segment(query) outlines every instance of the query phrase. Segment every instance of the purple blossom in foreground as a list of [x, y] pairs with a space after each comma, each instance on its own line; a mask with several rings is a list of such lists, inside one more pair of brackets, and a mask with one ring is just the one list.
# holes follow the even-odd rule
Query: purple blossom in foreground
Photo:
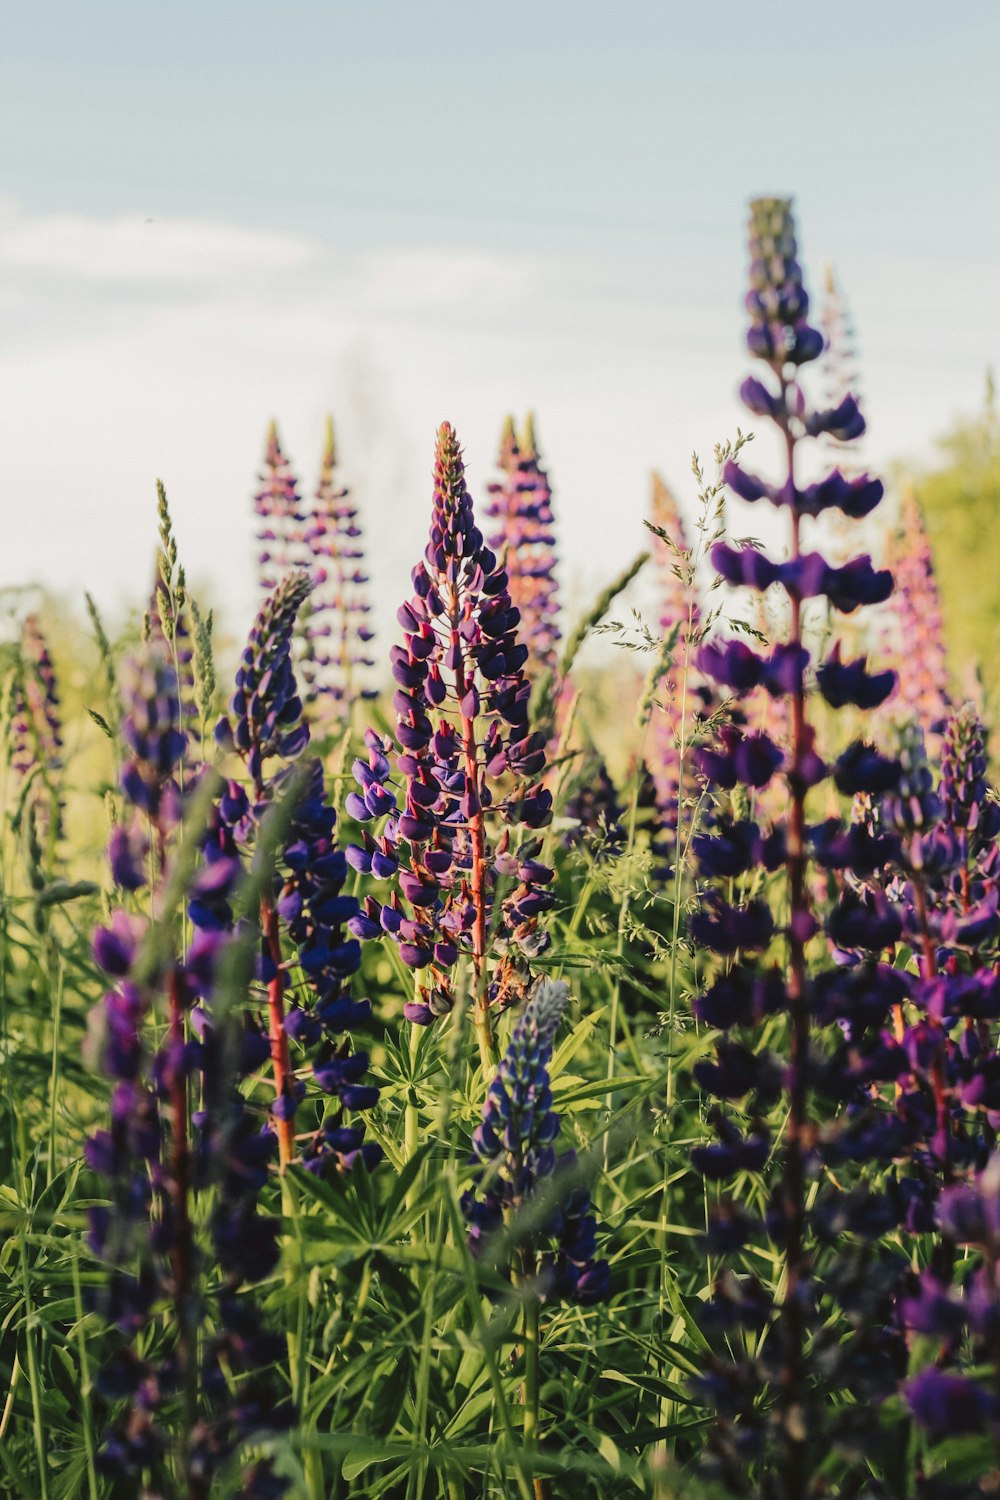
[[362, 534], [358, 510], [336, 472], [336, 449], [332, 419], [328, 418], [324, 451], [318, 484], [311, 505], [303, 511], [302, 542], [316, 581], [306, 609], [301, 671], [306, 704], [315, 705], [315, 716], [321, 724], [343, 725], [349, 719], [351, 705], [357, 698], [374, 696], [365, 684], [374, 664], [371, 654], [372, 630], [369, 623], [371, 606], [367, 599]]
[[[273, 1112], [282, 1168], [299, 1156], [294, 1121], [306, 1089], [293, 1064], [293, 1047], [312, 1051], [312, 1075], [321, 1092], [337, 1102], [324, 1110], [302, 1154], [302, 1162], [312, 1171], [349, 1170], [359, 1157], [372, 1166], [381, 1154], [342, 1113], [370, 1109], [378, 1100], [378, 1089], [362, 1081], [369, 1067], [366, 1052], [349, 1050], [342, 1037], [369, 1017], [370, 1005], [351, 998], [350, 983], [362, 960], [359, 941], [347, 929], [358, 917], [358, 900], [343, 890], [348, 871], [346, 854], [335, 843], [336, 812], [326, 799], [320, 761], [301, 763], [293, 777], [290, 766], [308, 745], [309, 735], [291, 661], [291, 640], [298, 610], [310, 590], [310, 579], [302, 572], [289, 575], [262, 606], [242, 657], [228, 718], [222, 721], [219, 738], [233, 743], [245, 761], [253, 784], [253, 804], [239, 785], [233, 782], [215, 810], [210, 841], [228, 857], [250, 860], [272, 814], [289, 822], [277, 855], [278, 881], [263, 890], [260, 903], [261, 955], [258, 974], [267, 991], [268, 1026], [275, 1095]], [[290, 980], [282, 932], [294, 946], [300, 981]], [[272, 759], [284, 764], [268, 779]], [[281, 801], [285, 795], [293, 800], [289, 814]]]
[[559, 609], [552, 493], [546, 472], [541, 463], [532, 415], [528, 416], [520, 442], [515, 431], [513, 418], [508, 418], [502, 433], [498, 463], [504, 477], [487, 485], [489, 497], [484, 513], [497, 524], [489, 536], [489, 544], [505, 569], [511, 601], [520, 614], [519, 638], [529, 651], [525, 668], [531, 677], [543, 672], [556, 673], [557, 649], [561, 636], [558, 620]]
[[[177, 777], [185, 745], [176, 675], [163, 647], [154, 644], [124, 668], [122, 732], [130, 755], [121, 777], [130, 815], [115, 831], [110, 854], [118, 887], [141, 890], [152, 858], [154, 920], [118, 910], [94, 935], [94, 956], [114, 984], [91, 1017], [88, 1052], [113, 1083], [110, 1126], [87, 1141], [85, 1160], [104, 1185], [110, 1202], [90, 1210], [90, 1246], [107, 1268], [94, 1305], [120, 1333], [119, 1345], [99, 1376], [98, 1387], [109, 1401], [125, 1403], [104, 1436], [99, 1462], [105, 1471], [130, 1484], [175, 1465], [186, 1496], [207, 1500], [215, 1476], [243, 1441], [281, 1425], [286, 1418], [265, 1374], [282, 1347], [266, 1329], [246, 1288], [271, 1273], [278, 1260], [277, 1223], [259, 1213], [257, 1203], [276, 1141], [250, 1114], [238, 1084], [267, 1058], [267, 1041], [250, 1020], [214, 1008], [225, 932], [198, 930], [184, 957], [177, 957], [180, 931], [164, 900], [175, 878], [175, 847], [181, 826], [182, 797]], [[228, 898], [240, 874], [236, 860], [215, 864], [209, 885], [217, 901]], [[245, 1480], [241, 1493], [263, 1499], [265, 1470]], [[163, 1302], [171, 1309], [167, 1341], [154, 1336]], [[204, 1226], [198, 1224], [196, 1208], [202, 1201], [212, 1203]], [[176, 1425], [182, 1434], [172, 1455], [167, 1432]]]
[[[882, 497], [879, 481], [835, 473], [806, 486], [796, 479], [796, 455], [801, 442], [826, 435], [848, 443], [862, 434], [864, 422], [850, 394], [825, 411], [809, 408], [798, 372], [821, 352], [822, 336], [810, 325], [789, 202], [762, 198], [751, 205], [750, 350], [769, 367], [773, 381], [746, 380], [741, 395], [752, 412], [775, 423], [789, 458], [786, 476], [773, 485], [728, 462], [724, 475], [733, 492], [751, 502], [766, 498], [787, 518], [791, 543], [787, 562], [774, 562], [758, 548], [715, 544], [712, 560], [726, 582], [761, 592], [777, 586], [788, 600], [788, 638], [765, 651], [738, 641], [710, 641], [701, 648], [698, 665], [740, 701], [758, 694], [783, 706], [785, 744], [778, 746], [747, 712], [748, 727], [724, 726], [717, 746], [698, 750], [698, 764], [717, 789], [717, 811], [695, 848], [702, 874], [724, 884], [707, 892], [691, 924], [692, 937], [724, 960], [695, 1011], [723, 1033], [714, 1056], [694, 1068], [700, 1086], [719, 1100], [710, 1113], [717, 1140], [690, 1152], [695, 1167], [713, 1182], [774, 1167], [765, 1213], [756, 1219], [725, 1199], [706, 1230], [706, 1247], [722, 1255], [764, 1232], [785, 1260], [782, 1292], [777, 1301], [753, 1275], [721, 1271], [703, 1320], [713, 1349], [694, 1385], [697, 1398], [717, 1411], [708, 1451], [709, 1469], [731, 1494], [805, 1500], [832, 1442], [854, 1447], [881, 1398], [894, 1391], [905, 1364], [905, 1348], [891, 1314], [894, 1265], [875, 1244], [898, 1220], [896, 1203], [869, 1185], [860, 1164], [892, 1161], [899, 1137], [871, 1095], [903, 1066], [900, 1050], [883, 1035], [893, 1007], [907, 992], [873, 956], [900, 934], [901, 922], [882, 896], [870, 910], [856, 894], [829, 918], [828, 940], [853, 949], [850, 965], [813, 975], [808, 960], [823, 932], [811, 901], [810, 862], [828, 871], [875, 870], [897, 847], [864, 827], [843, 829], [835, 818], [814, 826], [807, 821], [808, 794], [829, 776], [808, 717], [810, 653], [802, 643], [803, 608], [814, 599], [843, 615], [887, 597], [892, 580], [861, 556], [835, 567], [803, 543], [802, 526], [834, 507], [855, 518], [868, 513]], [[843, 661], [837, 644], [814, 676], [830, 706], [878, 704], [893, 689], [892, 673], [871, 673], [863, 661]], [[771, 905], [756, 895], [733, 902], [730, 885], [761, 871], [784, 871], [783, 929], [776, 929]], [[783, 812], [768, 833], [747, 815], [744, 787], [761, 792], [780, 784]], [[834, 773], [859, 785], [878, 779], [882, 761], [855, 747]], [[766, 1022], [773, 1037], [778, 1015], [784, 1019], [788, 1058], [761, 1049], [755, 1029]], [[761, 1120], [781, 1097], [785, 1122], [780, 1139], [772, 1142]], [[819, 1101], [841, 1113], [837, 1128], [820, 1129]], [[832, 1394], [847, 1389], [859, 1405], [839, 1411]], [[820, 1296], [840, 1306], [843, 1322], [830, 1318]], [[826, 1276], [819, 1286], [814, 1265], [822, 1252]], [[772, 951], [778, 938], [786, 958], [776, 963]]]
[[[483, 1165], [475, 1187], [464, 1195], [461, 1207], [470, 1226], [469, 1241], [474, 1256], [488, 1254], [490, 1237], [511, 1230], [517, 1246], [505, 1272], [542, 1299], [566, 1299], [586, 1305], [605, 1299], [609, 1288], [608, 1262], [595, 1259], [596, 1225], [588, 1192], [569, 1178], [575, 1166], [575, 1153], [555, 1156], [560, 1121], [552, 1108], [549, 1068], [554, 1040], [569, 994], [563, 982], [540, 979], [512, 1032], [508, 1048], [488, 1089], [482, 1121], [473, 1134], [474, 1159]], [[560, 1174], [568, 1179], [560, 1191]]]

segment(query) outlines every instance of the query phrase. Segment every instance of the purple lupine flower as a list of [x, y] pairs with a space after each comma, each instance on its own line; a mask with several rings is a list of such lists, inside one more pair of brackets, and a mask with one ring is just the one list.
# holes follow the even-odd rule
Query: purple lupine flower
[[[520, 1237], [515, 1259], [521, 1284], [528, 1283], [535, 1295], [592, 1304], [607, 1296], [609, 1273], [607, 1262], [594, 1259], [596, 1226], [588, 1192], [575, 1184], [559, 1192], [559, 1177], [570, 1173], [576, 1161], [572, 1153], [557, 1159], [555, 1149], [560, 1122], [552, 1107], [549, 1070], [554, 1040], [569, 995], [565, 983], [541, 978], [512, 1032], [508, 1047], [487, 1092], [482, 1120], [472, 1136], [473, 1159], [483, 1166], [474, 1188], [464, 1195], [461, 1207], [470, 1226], [469, 1243], [474, 1256], [485, 1254], [490, 1237], [505, 1225], [517, 1235], [518, 1215], [529, 1213], [540, 1197], [545, 1205], [539, 1220]], [[504, 1269], [509, 1276], [514, 1268], [509, 1264]]]
[[[826, 266], [824, 294], [818, 321], [824, 336], [824, 350], [818, 367], [828, 419], [816, 434], [821, 436], [833, 462], [837, 462], [848, 477], [860, 470], [860, 440], [865, 429], [859, 408], [859, 363], [855, 332], [843, 293], [831, 266]], [[838, 561], [844, 560], [854, 548], [850, 526], [839, 512], [832, 510], [824, 520], [824, 541], [829, 552]]]
[[[935, 1338], [938, 1351], [937, 1364], [926, 1367], [906, 1382], [903, 1392], [914, 1419], [931, 1444], [966, 1433], [1000, 1432], [1000, 1391], [996, 1374], [1000, 1343], [1000, 1155], [993, 1151], [982, 1170], [973, 1174], [968, 1181], [944, 1187], [936, 1207], [936, 1222], [946, 1248], [959, 1246], [972, 1255], [958, 1288], [936, 1277], [932, 1268], [924, 1272], [913, 1295], [903, 1303], [903, 1315], [909, 1329]], [[971, 1368], [967, 1374], [953, 1370], [963, 1350], [962, 1334], [967, 1331]]]
[[291, 640], [297, 612], [312, 588], [311, 578], [301, 569], [285, 577], [265, 601], [254, 623], [236, 675], [236, 688], [229, 705], [229, 718], [222, 720], [215, 734], [222, 744], [231, 741], [247, 761], [249, 772], [259, 795], [264, 793], [264, 761], [276, 755], [287, 761], [295, 758], [308, 744], [309, 734], [293, 671], [291, 655]]
[[358, 510], [336, 473], [337, 458], [332, 418], [327, 418], [325, 445], [319, 479], [311, 506], [304, 509], [302, 541], [316, 580], [305, 614], [301, 668], [305, 700], [320, 723], [345, 724], [354, 699], [374, 696], [365, 681], [374, 665], [370, 643], [374, 636], [369, 621], [371, 606], [367, 599], [362, 534]]
[[258, 561], [261, 592], [270, 593], [290, 570], [303, 563], [302, 542], [303, 515], [297, 481], [281, 446], [276, 423], [272, 420], [269, 425], [266, 440], [263, 469], [259, 477], [259, 488], [253, 496], [257, 522]]
[[[835, 1439], [840, 1419], [823, 1410], [818, 1391], [845, 1388], [876, 1398], [893, 1390], [905, 1365], [905, 1346], [888, 1317], [891, 1291], [887, 1278], [867, 1275], [874, 1253], [866, 1247], [897, 1221], [894, 1201], [860, 1181], [849, 1187], [825, 1186], [807, 1210], [807, 1183], [829, 1161], [844, 1175], [858, 1162], [891, 1159], [897, 1138], [871, 1100], [871, 1087], [896, 1078], [904, 1065], [902, 1051], [882, 1034], [901, 990], [873, 958], [902, 928], [884, 895], [870, 905], [850, 891], [828, 921], [828, 941], [851, 949], [850, 966], [811, 977], [806, 958], [823, 933], [811, 900], [810, 861], [830, 871], [877, 868], [897, 847], [863, 829], [842, 830], [833, 819], [812, 828], [806, 818], [807, 794], [828, 776], [808, 713], [810, 655], [802, 644], [802, 619], [807, 600], [821, 600], [836, 614], [885, 598], [892, 582], [863, 556], [836, 567], [802, 544], [803, 520], [837, 507], [849, 518], [867, 514], [882, 497], [879, 481], [839, 473], [803, 486], [795, 471], [799, 444], [825, 434], [850, 442], [863, 432], [863, 421], [850, 395], [823, 411], [809, 409], [798, 372], [822, 352], [822, 336], [810, 326], [789, 201], [763, 198], [751, 205], [750, 350], [770, 368], [772, 381], [747, 380], [741, 393], [748, 408], [776, 425], [788, 455], [788, 472], [778, 484], [761, 480], [730, 460], [723, 473], [731, 489], [748, 502], [766, 499], [789, 519], [789, 560], [775, 563], [757, 548], [716, 544], [712, 560], [725, 580], [761, 592], [776, 585], [788, 600], [789, 636], [765, 652], [739, 642], [707, 642], [698, 664], [738, 697], [757, 692], [784, 706], [787, 738], [783, 748], [754, 724], [723, 727], [719, 746], [698, 751], [698, 763], [720, 791], [734, 794], [696, 846], [702, 872], [727, 884], [706, 894], [691, 936], [727, 960], [696, 1011], [725, 1033], [749, 1026], [749, 1039], [728, 1035], [697, 1069], [698, 1082], [722, 1101], [741, 1102], [738, 1122], [717, 1105], [710, 1115], [718, 1140], [691, 1151], [696, 1168], [712, 1180], [763, 1170], [773, 1154], [776, 1184], [765, 1217], [768, 1236], [784, 1251], [784, 1295], [773, 1306], [760, 1286], [743, 1287], [723, 1271], [708, 1309], [708, 1324], [722, 1339], [695, 1385], [700, 1399], [718, 1410], [708, 1460], [717, 1475], [745, 1492], [752, 1473], [780, 1473], [785, 1500], [805, 1500], [815, 1464]], [[817, 684], [830, 705], [881, 701], [894, 685], [891, 674], [869, 673], [863, 662], [843, 662], [837, 645], [816, 671]], [[735, 906], [727, 896], [730, 880], [780, 865], [784, 872], [783, 968], [768, 958], [777, 934], [769, 906], [753, 892]], [[848, 1330], [825, 1328], [812, 1273], [816, 1245], [840, 1245], [846, 1235], [854, 1243], [826, 1271], [843, 1308], [859, 1309]], [[768, 835], [748, 816], [741, 784], [757, 790], [782, 785], [785, 810]], [[790, 1044], [787, 1062], [759, 1049], [752, 1028], [777, 1013], [785, 1014]], [[783, 1090], [787, 1100], [783, 1137], [773, 1144], [759, 1119]], [[845, 1114], [836, 1132], [817, 1128], [811, 1096], [815, 1090]], [[855, 749], [838, 773], [862, 782], [880, 768]], [[753, 1331], [755, 1353], [742, 1358], [730, 1330], [741, 1325]], [[814, 1029], [836, 1021], [824, 1052]], [[768, 1387], [766, 1424], [758, 1397]]]
[[584, 767], [580, 778], [574, 785], [564, 805], [563, 816], [569, 825], [562, 831], [561, 842], [565, 848], [576, 848], [585, 845], [594, 859], [603, 860], [620, 853], [626, 841], [625, 812], [615, 784], [602, 758]]
[[36, 616], [28, 614], [22, 625], [19, 659], [13, 682], [10, 765], [19, 781], [36, 778], [31, 801], [35, 816], [43, 821], [48, 838], [54, 842], [61, 833], [62, 806], [57, 787], [57, 777], [63, 763], [63, 742], [61, 706], [56, 674], [46, 639]]
[[63, 745], [60, 699], [55, 671], [47, 642], [36, 616], [28, 615], [24, 620], [21, 633], [20, 663], [21, 669], [16, 686], [18, 699], [14, 715], [15, 745], [11, 764], [22, 776], [38, 764], [53, 772], [61, 768]]
[[684, 800], [697, 792], [690, 755], [691, 732], [685, 733], [686, 722], [707, 713], [713, 699], [705, 677], [696, 664], [695, 648], [700, 632], [700, 609], [693, 592], [691, 552], [676, 499], [659, 474], [653, 471], [650, 512], [652, 550], [659, 593], [659, 629], [664, 642], [672, 643], [666, 667], [657, 685], [657, 703], [650, 718], [645, 759], [653, 787], [657, 826], [654, 836], [654, 850], [672, 864], [679, 817]]
[[[171, 1445], [161, 1424], [161, 1401], [178, 1387], [183, 1393], [177, 1464], [186, 1494], [207, 1498], [213, 1477], [241, 1442], [283, 1421], [265, 1374], [279, 1348], [244, 1289], [269, 1274], [277, 1262], [277, 1223], [258, 1214], [257, 1203], [275, 1138], [250, 1118], [238, 1084], [267, 1057], [267, 1039], [215, 1015], [212, 1002], [225, 935], [218, 932], [196, 936], [185, 957], [178, 958], [170, 911], [152, 920], [119, 910], [94, 935], [94, 955], [115, 984], [91, 1016], [88, 1053], [113, 1081], [110, 1127], [93, 1135], [85, 1148], [86, 1163], [105, 1183], [110, 1203], [90, 1211], [90, 1246], [108, 1268], [94, 1305], [121, 1332], [120, 1346], [99, 1375], [99, 1390], [125, 1405], [105, 1434], [99, 1461], [103, 1470], [133, 1485], [150, 1468], [156, 1480]], [[122, 731], [130, 754], [121, 781], [130, 812], [114, 839], [117, 885], [135, 890], [147, 880], [139, 852], [151, 844], [154, 913], [174, 880], [174, 848], [183, 810], [178, 776], [185, 744], [176, 674], [162, 644], [154, 643], [124, 668]], [[143, 1336], [163, 1300], [171, 1306], [172, 1345], [157, 1365], [143, 1349]], [[201, 1193], [211, 1193], [208, 1256], [200, 1244], [195, 1207]], [[216, 864], [213, 888], [219, 896], [232, 891], [240, 868], [231, 860], [227, 870]], [[167, 1023], [154, 1052], [150, 1022], [162, 1008]], [[206, 1262], [213, 1267], [211, 1311], [202, 1272]], [[199, 1337], [207, 1319], [212, 1337]]]
[[904, 493], [898, 527], [888, 540], [887, 562], [894, 575], [896, 585], [888, 615], [888, 655], [899, 676], [899, 691], [891, 706], [893, 716], [899, 723], [915, 716], [933, 744], [950, 710], [948, 661], [940, 601], [933, 564], [931, 546], [916, 493], [909, 487]]
[[179, 578], [171, 579], [168, 574], [173, 571], [169, 560], [161, 554], [158, 561], [157, 574], [146, 619], [148, 637], [151, 642], [160, 644], [174, 665], [178, 684], [182, 726], [187, 736], [187, 751], [183, 768], [185, 778], [197, 774], [197, 763], [194, 757], [194, 733], [199, 714], [194, 665], [194, 647], [191, 634], [183, 571], [179, 570]]
[[[338, 1099], [336, 1111], [324, 1110], [322, 1122], [301, 1153], [303, 1164], [313, 1171], [348, 1170], [358, 1158], [373, 1166], [380, 1150], [363, 1139], [363, 1130], [343, 1119], [343, 1111], [362, 1111], [377, 1103], [378, 1089], [361, 1081], [369, 1066], [366, 1052], [347, 1053], [341, 1038], [370, 1016], [370, 1003], [351, 999], [350, 981], [360, 964], [360, 944], [349, 930], [359, 916], [357, 899], [343, 891], [349, 862], [335, 840], [336, 812], [325, 796], [321, 763], [316, 760], [299, 765], [297, 782], [288, 781], [289, 762], [298, 759], [310, 739], [290, 657], [297, 610], [309, 592], [310, 580], [302, 571], [288, 576], [260, 610], [238, 670], [228, 719], [223, 721], [221, 739], [231, 740], [245, 761], [253, 783], [253, 805], [238, 783], [231, 783], [215, 809], [207, 840], [217, 859], [248, 859], [282, 785], [295, 797], [282, 846], [277, 852], [279, 885], [263, 889], [260, 905], [262, 949], [258, 977], [267, 988], [268, 1024], [275, 1093], [273, 1113], [282, 1167], [298, 1156], [294, 1120], [306, 1089], [293, 1066], [292, 1045], [313, 1051], [312, 1074], [321, 1091]], [[196, 890], [206, 927], [231, 919], [231, 912], [214, 904], [210, 886]], [[290, 983], [282, 941], [283, 929], [294, 946], [301, 981]], [[275, 755], [287, 764], [269, 784], [265, 778], [265, 763]]]
[[[823, 395], [827, 408], [832, 411], [842, 410], [846, 402], [859, 400], [859, 364], [855, 332], [847, 305], [832, 266], [826, 266], [824, 294], [819, 320], [824, 337], [824, 348], [819, 368], [823, 386]], [[828, 441], [845, 463], [857, 462], [856, 440], [862, 435], [859, 431], [845, 437], [828, 430]]]
[[557, 648], [560, 640], [558, 590], [551, 486], [539, 454], [533, 416], [529, 414], [519, 442], [512, 417], [507, 419], [501, 438], [498, 465], [504, 477], [487, 485], [489, 498], [484, 513], [497, 524], [489, 536], [489, 544], [505, 568], [511, 601], [520, 614], [519, 638], [529, 651], [525, 669], [532, 678], [544, 672], [555, 674], [557, 667]]
[[[401, 958], [416, 973], [416, 993], [404, 1012], [412, 1024], [427, 1025], [452, 1009], [450, 972], [462, 950], [472, 954], [474, 1016], [484, 1068], [496, 1065], [490, 1006], [510, 1000], [498, 971], [488, 973], [487, 936], [499, 880], [516, 882], [501, 903], [498, 941], [527, 959], [542, 952], [548, 940], [537, 919], [554, 901], [547, 888], [553, 874], [537, 860], [541, 842], [532, 835], [551, 820], [551, 794], [539, 781], [545, 765], [544, 737], [529, 727], [530, 685], [523, 673], [529, 651], [517, 640], [518, 611], [511, 603], [505, 572], [476, 525], [456, 433], [446, 422], [438, 431], [430, 537], [422, 560], [413, 570], [413, 596], [397, 611], [404, 638], [391, 652], [395, 691], [398, 790], [392, 779], [388, 748], [377, 736], [367, 736], [368, 760], [354, 763], [359, 790], [346, 808], [362, 824], [386, 816], [380, 845], [369, 839], [354, 858], [360, 869], [392, 849], [400, 864], [393, 881], [404, 902], [367, 903], [364, 915], [398, 941]], [[511, 834], [520, 824], [522, 842], [512, 847]]]

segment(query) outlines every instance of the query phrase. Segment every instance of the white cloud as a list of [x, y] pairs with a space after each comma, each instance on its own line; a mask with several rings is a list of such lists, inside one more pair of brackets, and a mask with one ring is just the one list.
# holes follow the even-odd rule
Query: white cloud
[[[0, 584], [37, 580], [77, 595], [88, 586], [103, 603], [142, 599], [151, 575], [155, 530], [154, 478], [166, 481], [188, 576], [207, 581], [235, 631], [243, 629], [253, 598], [250, 498], [267, 420], [274, 415], [306, 489], [314, 482], [325, 410], [336, 416], [346, 476], [363, 502], [383, 640], [426, 532], [434, 429], [443, 418], [454, 422], [466, 449], [475, 496], [490, 473], [504, 413], [535, 408], [553, 477], [565, 578], [586, 580], [576, 597], [589, 597], [643, 546], [649, 467], [660, 466], [686, 504], [691, 502], [690, 456], [748, 424], [734, 398], [744, 364], [738, 298], [729, 306], [714, 269], [669, 285], [637, 264], [576, 251], [372, 247], [349, 254], [308, 238], [192, 219], [163, 221], [34, 215], [0, 204], [0, 253], [8, 327], [0, 400], [6, 430], [17, 436], [5, 449], [0, 506], [5, 525]], [[871, 462], [925, 443], [943, 417], [939, 348], [919, 360], [911, 275], [902, 293], [876, 271], [865, 294], [876, 313], [859, 319], [873, 429]], [[987, 325], [952, 380], [944, 409], [977, 401], [990, 333]], [[924, 342], [949, 319], [924, 315]], [[761, 440], [752, 461], [766, 468], [770, 459]], [[925, 285], [924, 306], [937, 307], [934, 285]]]
[[160, 220], [131, 215], [105, 219], [80, 215], [28, 215], [8, 200], [0, 205], [0, 265], [10, 270], [54, 273], [84, 281], [111, 282], [214, 281], [231, 276], [256, 276], [302, 270], [319, 259], [319, 247], [304, 238], [245, 229], [221, 223], [182, 219]]

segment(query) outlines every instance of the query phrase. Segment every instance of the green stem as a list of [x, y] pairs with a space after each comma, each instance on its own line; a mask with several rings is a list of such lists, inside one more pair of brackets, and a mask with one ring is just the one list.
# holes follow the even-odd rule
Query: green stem
[[75, 1240], [71, 1264], [76, 1322], [76, 1334], [80, 1367], [80, 1393], [82, 1409], [82, 1424], [84, 1444], [87, 1464], [89, 1500], [98, 1500], [98, 1491], [95, 1461], [95, 1448], [92, 1427], [91, 1395], [92, 1389], [86, 1339], [83, 1329], [84, 1312], [78, 1258], [78, 1244]]
[[28, 1223], [22, 1233], [20, 1245], [25, 1313], [24, 1322], [24, 1333], [33, 1420], [33, 1431], [38, 1469], [39, 1490], [40, 1500], [48, 1500], [46, 1439], [42, 1413], [42, 1394], [36, 1355], [33, 1324], [35, 1319], [30, 1287], [30, 1276], [27, 1255]]
[[56, 1116], [59, 1085], [61, 1052], [60, 1041], [64, 980], [63, 964], [50, 932], [46, 931], [47, 969], [51, 994], [54, 988], [55, 996], [52, 1024], [52, 1055], [50, 1079], [49, 1100], [48, 1178], [51, 1185], [56, 1173]]

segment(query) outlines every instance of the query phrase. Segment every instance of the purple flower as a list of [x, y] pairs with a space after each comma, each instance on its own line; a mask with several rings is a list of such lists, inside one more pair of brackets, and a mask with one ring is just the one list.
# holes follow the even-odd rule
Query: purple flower
[[519, 442], [512, 418], [508, 418], [502, 433], [498, 463], [504, 477], [487, 485], [490, 497], [485, 513], [497, 524], [488, 539], [491, 548], [505, 567], [512, 606], [520, 613], [519, 638], [528, 647], [527, 671], [532, 677], [541, 672], [555, 673], [560, 636], [554, 524], [551, 487], [540, 459], [533, 418], [530, 414]]
[[304, 613], [301, 667], [305, 701], [320, 723], [345, 724], [355, 698], [373, 696], [366, 684], [374, 663], [371, 652], [370, 604], [367, 597], [362, 531], [357, 507], [336, 474], [337, 459], [332, 419], [328, 417], [320, 476], [311, 506], [302, 508], [301, 543], [317, 581]]
[[963, 1376], [949, 1375], [934, 1367], [928, 1367], [906, 1384], [906, 1401], [916, 1421], [935, 1440], [964, 1433], [981, 1433], [985, 1425], [996, 1420], [996, 1400], [976, 1382]]
[[[529, 650], [518, 638], [519, 612], [511, 600], [506, 572], [477, 527], [455, 432], [445, 423], [438, 432], [430, 537], [422, 559], [413, 570], [413, 594], [397, 612], [404, 640], [391, 651], [398, 750], [394, 757], [395, 781], [390, 773], [390, 746], [371, 731], [366, 737], [368, 757], [353, 766], [359, 791], [351, 796], [348, 811], [365, 825], [365, 845], [351, 856], [355, 867], [394, 881], [408, 908], [381, 925], [398, 943], [401, 960], [419, 974], [418, 989], [405, 1014], [416, 1024], [428, 1024], [451, 1009], [451, 970], [463, 951], [472, 955], [476, 993], [484, 998], [473, 1009], [484, 1065], [494, 1066], [490, 1005], [502, 1008], [511, 992], [496, 978], [485, 980], [494, 897], [516, 825], [532, 833], [551, 821], [552, 793], [539, 781], [545, 766], [545, 737], [531, 731], [528, 718], [530, 686], [523, 673]], [[530, 837], [511, 850], [519, 883], [501, 902], [497, 932], [526, 959], [542, 952], [549, 939], [538, 920], [552, 904], [549, 872], [537, 861], [539, 842]], [[380, 817], [386, 820], [378, 836], [366, 827]]]
[[541, 1223], [530, 1229], [518, 1252], [522, 1259], [530, 1253], [536, 1293], [547, 1299], [565, 1298], [588, 1306], [608, 1294], [608, 1263], [594, 1259], [596, 1227], [589, 1196], [583, 1188], [570, 1184], [574, 1156], [556, 1157], [554, 1146], [559, 1134], [559, 1120], [553, 1110], [548, 1068], [555, 1037], [568, 996], [565, 983], [541, 979], [513, 1030], [508, 1048], [489, 1087], [481, 1121], [472, 1138], [473, 1157], [487, 1168], [478, 1175], [475, 1188], [464, 1196], [461, 1207], [470, 1226], [469, 1243], [473, 1254], [483, 1256], [490, 1238], [507, 1222], [520, 1240], [518, 1218], [546, 1193]]
[[847, 663], [841, 661], [839, 642], [831, 656], [817, 671], [817, 682], [826, 701], [834, 708], [852, 705], [865, 710], [877, 708], [890, 696], [896, 684], [896, 674], [890, 670], [868, 674], [863, 657]]

